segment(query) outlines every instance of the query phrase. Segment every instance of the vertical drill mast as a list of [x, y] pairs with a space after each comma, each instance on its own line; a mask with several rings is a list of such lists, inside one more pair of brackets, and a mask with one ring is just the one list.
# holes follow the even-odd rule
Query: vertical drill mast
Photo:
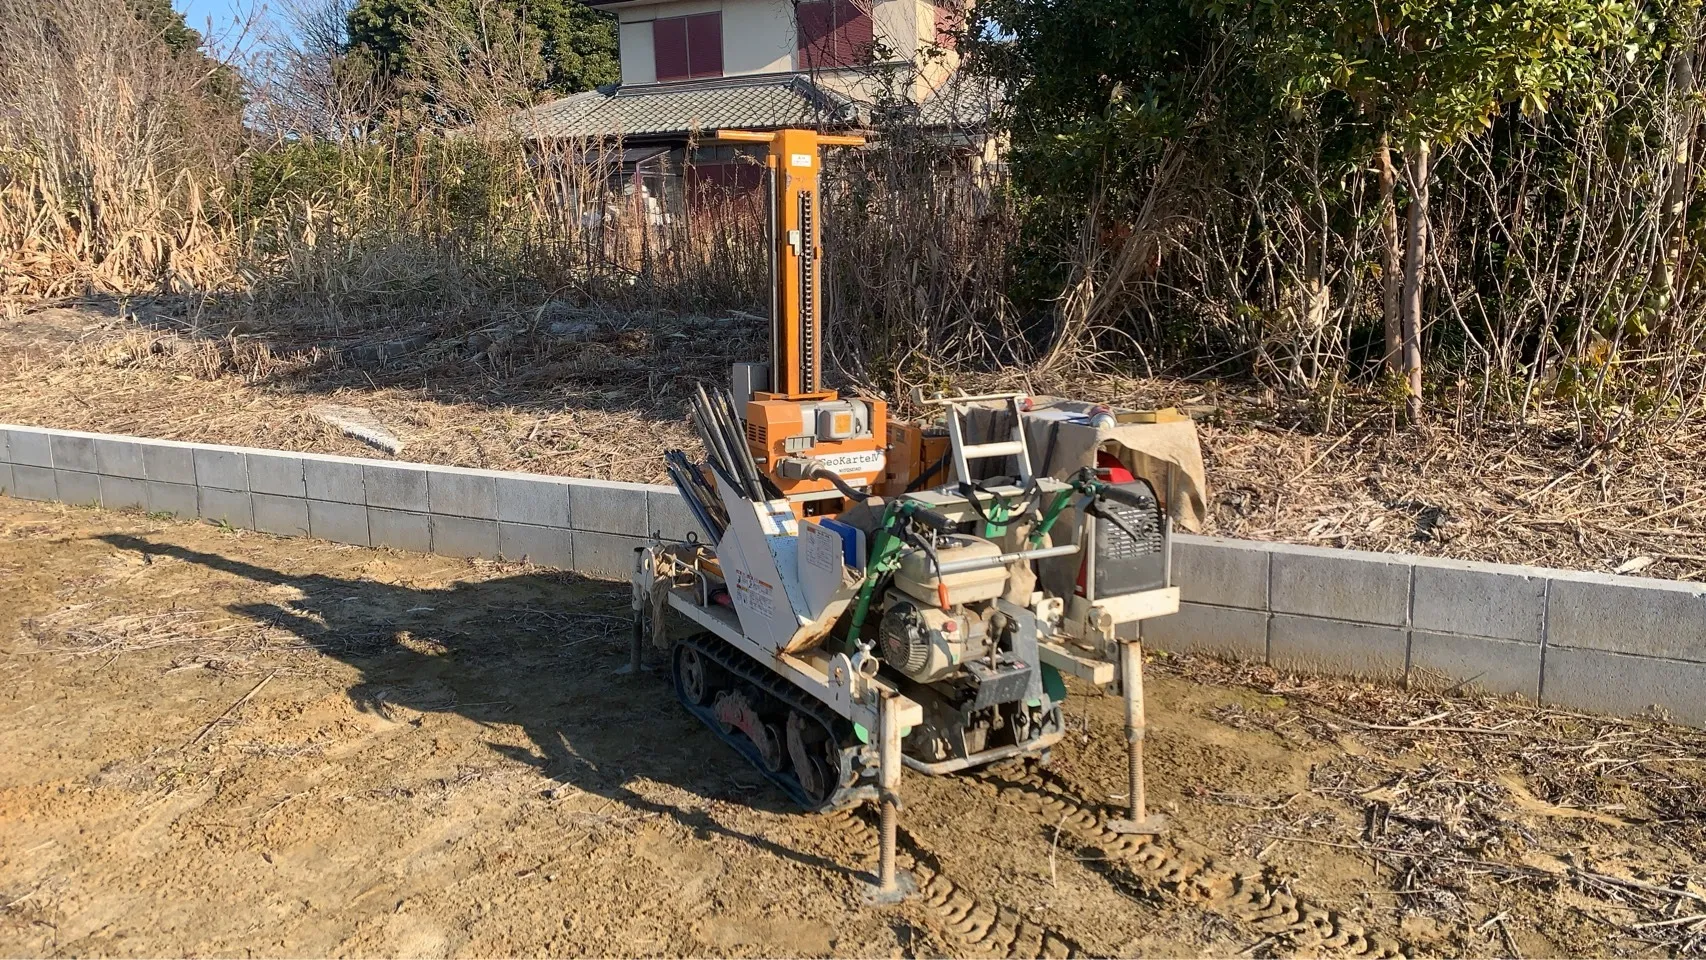
[[772, 279], [770, 392], [783, 400], [816, 396], [821, 390], [822, 327], [819, 288], [820, 219], [819, 184], [822, 146], [857, 146], [866, 142], [860, 137], [823, 135], [810, 130], [784, 129], [773, 133], [721, 130], [716, 135], [719, 140], [767, 143]]

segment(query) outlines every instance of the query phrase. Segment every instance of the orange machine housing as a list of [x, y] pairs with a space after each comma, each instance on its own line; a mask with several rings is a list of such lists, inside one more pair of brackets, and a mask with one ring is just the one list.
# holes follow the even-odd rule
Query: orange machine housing
[[[832, 390], [788, 397], [759, 391], [746, 406], [746, 439], [761, 472], [771, 479], [784, 496], [836, 493], [835, 485], [829, 480], [788, 478], [776, 468], [785, 457], [821, 460], [850, 484], [874, 490], [884, 481], [886, 469], [887, 405], [880, 399], [859, 397], [843, 400]], [[839, 512], [840, 500], [828, 498], [821, 501], [796, 502], [796, 512], [803, 516]], [[850, 406], [863, 409], [864, 429], [855, 430], [855, 412], [843, 409]], [[806, 422], [808, 415], [815, 421], [810, 427]]]
[[944, 432], [908, 422], [890, 419], [887, 426], [887, 463], [883, 479], [878, 488], [878, 493], [886, 497], [894, 497], [905, 493], [921, 475], [940, 462], [942, 466], [924, 479], [923, 487], [935, 487], [952, 480], [953, 467], [943, 459], [951, 443]]

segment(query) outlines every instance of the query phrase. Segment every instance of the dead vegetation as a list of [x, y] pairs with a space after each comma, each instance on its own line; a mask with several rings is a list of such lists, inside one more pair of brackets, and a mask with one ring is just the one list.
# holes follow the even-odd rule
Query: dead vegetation
[[1661, 717], [1622, 719], [1545, 708], [1511, 699], [1288, 674], [1264, 665], [1160, 654], [1155, 673], [1193, 683], [1250, 689], [1261, 698], [1251, 704], [1227, 704], [1214, 719], [1236, 729], [1261, 731], [1294, 749], [1322, 748], [1327, 757], [1310, 768], [1305, 788], [1288, 794], [1243, 796], [1206, 793], [1205, 801], [1258, 812], [1242, 831], [1242, 848], [1259, 860], [1284, 844], [1341, 850], [1364, 859], [1393, 890], [1403, 911], [1428, 920], [1430, 929], [1473, 930], [1493, 952], [1523, 956], [1509, 929], [1517, 922], [1516, 891], [1556, 899], [1551, 908], [1559, 919], [1596, 927], [1612, 952], [1660, 951], [1669, 955], [1698, 955], [1706, 945], [1706, 868], [1697, 857], [1706, 842], [1706, 809], [1699, 798], [1706, 783], [1706, 732], [1670, 725]]
[[[267, 331], [171, 313], [176, 302], [137, 300], [105, 315], [92, 309], [33, 311], [0, 332], [0, 420], [125, 434], [367, 456], [378, 453], [324, 425], [307, 412], [324, 401], [367, 407], [406, 441], [402, 459], [576, 476], [666, 483], [661, 451], [696, 443], [685, 421], [685, 401], [696, 382], [722, 382], [732, 362], [763, 356], [763, 323], [738, 311], [706, 315], [620, 312], [553, 303], [532, 311], [454, 317], [401, 331], [380, 321], [330, 332], [312, 322], [289, 326], [279, 317]], [[1615, 439], [1582, 448], [1566, 420], [1541, 421], [1508, 432], [1459, 430], [1445, 423], [1420, 431], [1400, 428], [1395, 407], [1345, 399], [1332, 406], [1265, 395], [1237, 385], [1077, 374], [1034, 376], [1011, 374], [961, 377], [955, 384], [1091, 397], [1127, 404], [1185, 404], [1197, 408], [1214, 505], [1208, 531], [1220, 535], [1695, 580], [1706, 573], [1706, 463], [1690, 437], [1626, 446]]]

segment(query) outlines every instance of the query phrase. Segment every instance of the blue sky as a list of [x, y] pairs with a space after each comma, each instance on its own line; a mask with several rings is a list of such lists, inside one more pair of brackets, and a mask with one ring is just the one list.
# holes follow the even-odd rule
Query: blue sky
[[174, 7], [184, 15], [188, 26], [202, 33], [213, 47], [216, 54], [225, 55], [234, 44], [248, 45], [253, 42], [256, 25], [263, 21], [276, 25], [276, 18], [269, 16], [267, 0], [173, 0]]

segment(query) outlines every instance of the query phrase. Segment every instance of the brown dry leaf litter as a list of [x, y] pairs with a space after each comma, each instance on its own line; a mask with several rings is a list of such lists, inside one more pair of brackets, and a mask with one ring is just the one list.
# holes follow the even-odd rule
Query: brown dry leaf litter
[[1148, 763], [1154, 803], [1174, 824], [1161, 845], [1098, 846], [1095, 810], [1123, 795], [1121, 700], [1075, 684], [1067, 709], [1071, 734], [1042, 774], [1004, 768], [981, 778], [906, 778], [905, 860], [930, 881], [931, 898], [880, 911], [856, 905], [873, 856], [869, 818], [800, 815], [672, 702], [662, 676], [616, 677], [626, 658], [626, 598], [620, 587], [530, 568], [341, 546], [3, 498], [0, 502], [0, 929], [3, 954], [532, 955], [1280, 955], [1345, 953], [1299, 929], [1316, 920], [1352, 942], [1426, 955], [1668, 955], [1701, 953], [1706, 875], [1700, 803], [1706, 732], [1533, 708], [1510, 701], [1311, 678], [1197, 658], [1152, 659]]
[[[443, 323], [429, 330], [395, 327], [381, 315], [360, 323], [276, 322], [264, 339], [241, 324], [205, 329], [195, 340], [146, 303], [119, 317], [87, 308], [38, 310], [0, 325], [0, 421], [373, 457], [379, 454], [310, 417], [308, 408], [327, 401], [368, 407], [409, 443], [403, 457], [426, 462], [663, 483], [662, 450], [695, 447], [684, 402], [695, 382], [723, 383], [733, 361], [761, 358], [766, 350], [761, 326], [746, 316], [640, 318], [563, 307]], [[1209, 410], [1200, 423], [1213, 499], [1210, 532], [1231, 536], [1685, 579], [1706, 577], [1706, 452], [1695, 437], [1671, 437], [1631, 450], [1615, 442], [1582, 444], [1571, 431], [1539, 421], [1517, 431], [1460, 432], [1457, 409], [1423, 431], [1395, 430], [1391, 408], [1294, 403], [1191, 382], [1094, 376], [1036, 378], [1014, 374], [963, 380], [968, 389], [1007, 387], [1140, 404], [1192, 403]]]

